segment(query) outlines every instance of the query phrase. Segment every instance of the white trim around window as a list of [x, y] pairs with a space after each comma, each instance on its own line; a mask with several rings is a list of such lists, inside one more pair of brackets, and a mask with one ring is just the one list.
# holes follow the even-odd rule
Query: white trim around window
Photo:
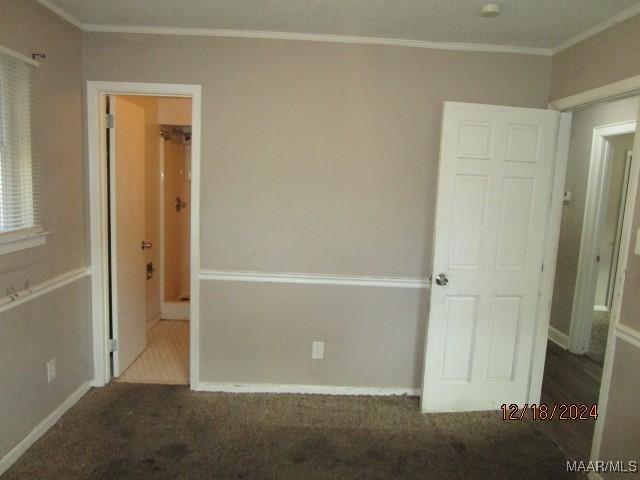
[[0, 233], [0, 255], [11, 253], [43, 245], [46, 243], [46, 236], [50, 233], [39, 228], [33, 228], [31, 229], [26, 229], [13, 232]]

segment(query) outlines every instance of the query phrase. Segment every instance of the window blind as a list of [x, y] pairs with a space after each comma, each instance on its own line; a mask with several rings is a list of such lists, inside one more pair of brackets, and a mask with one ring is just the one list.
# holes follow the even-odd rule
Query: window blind
[[0, 50], [0, 233], [17, 232], [27, 229], [39, 229], [39, 213], [36, 182], [32, 161], [32, 131], [31, 124], [33, 116], [32, 105], [34, 66]]

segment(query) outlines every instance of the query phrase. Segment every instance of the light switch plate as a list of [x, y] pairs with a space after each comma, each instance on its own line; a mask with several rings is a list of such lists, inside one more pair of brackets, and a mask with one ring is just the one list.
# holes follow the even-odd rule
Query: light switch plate
[[49, 360], [46, 365], [47, 373], [47, 379], [48, 383], [52, 383], [55, 380], [56, 376], [56, 359], [54, 358], [50, 360]]
[[312, 344], [312, 359], [323, 359], [324, 357], [324, 342], [322, 341], [314, 341]]

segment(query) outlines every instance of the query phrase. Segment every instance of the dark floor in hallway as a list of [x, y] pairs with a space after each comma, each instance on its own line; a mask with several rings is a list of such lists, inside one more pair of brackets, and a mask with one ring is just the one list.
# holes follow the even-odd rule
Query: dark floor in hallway
[[216, 394], [191, 392], [187, 387], [133, 384], [112, 384], [104, 388], [92, 390], [46, 434], [3, 476], [2, 480], [37, 479], [256, 479], [537, 479], [576, 478], [576, 474], [567, 474], [565, 454], [531, 421], [503, 421], [500, 412], [420, 415], [418, 398], [404, 397], [336, 397], [312, 395]]
[[[548, 404], [594, 404], [598, 402], [600, 384], [603, 368], [585, 355], [575, 355], [549, 341], [547, 352], [543, 382], [541, 402]], [[572, 458], [578, 460], [588, 460], [590, 456], [592, 438], [595, 424], [595, 420], [571, 420], [561, 421], [556, 419], [551, 421], [538, 421], [545, 433], [558, 443], [567, 453]]]

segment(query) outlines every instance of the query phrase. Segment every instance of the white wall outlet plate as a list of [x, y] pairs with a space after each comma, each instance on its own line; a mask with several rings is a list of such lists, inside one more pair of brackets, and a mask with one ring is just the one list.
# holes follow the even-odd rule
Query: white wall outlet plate
[[313, 341], [312, 346], [312, 359], [323, 359], [324, 357], [324, 342], [322, 341]]
[[50, 360], [49, 360], [46, 365], [47, 371], [47, 377], [48, 383], [52, 383], [55, 380], [56, 376], [56, 359], [54, 358]]
[[565, 191], [563, 196], [563, 200], [565, 203], [569, 203], [571, 202], [572, 194], [570, 191]]

